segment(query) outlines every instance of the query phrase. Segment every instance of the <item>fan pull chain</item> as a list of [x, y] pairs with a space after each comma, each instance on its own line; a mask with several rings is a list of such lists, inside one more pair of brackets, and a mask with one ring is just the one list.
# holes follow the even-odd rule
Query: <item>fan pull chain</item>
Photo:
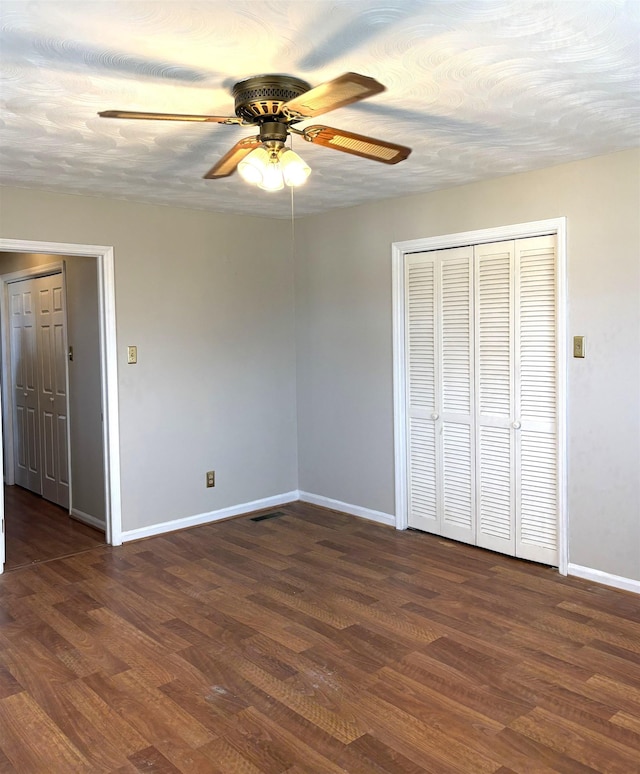
[[[293, 269], [295, 272], [295, 228], [294, 205], [294, 190], [295, 186], [290, 186], [291, 219], [291, 256]], [[291, 134], [289, 136], [289, 145], [291, 150], [293, 150], [293, 138]]]

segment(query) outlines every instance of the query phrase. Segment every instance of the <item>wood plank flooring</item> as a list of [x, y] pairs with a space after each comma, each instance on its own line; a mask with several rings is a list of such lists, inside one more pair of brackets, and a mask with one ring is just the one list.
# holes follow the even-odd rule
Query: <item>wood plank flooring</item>
[[634, 774], [640, 771], [640, 599], [635, 595], [559, 575], [555, 571], [415, 532], [402, 532], [297, 502], [279, 509], [285, 515], [257, 522], [245, 517], [112, 548], [106, 546], [9, 573], [0, 578], [0, 772], [32, 773], [135, 772], [238, 774], [419, 774], [552, 774]]
[[103, 533], [70, 517], [64, 509], [19, 486], [4, 486], [6, 538], [6, 556], [5, 571], [33, 563], [58, 558], [103, 545], [105, 541]]

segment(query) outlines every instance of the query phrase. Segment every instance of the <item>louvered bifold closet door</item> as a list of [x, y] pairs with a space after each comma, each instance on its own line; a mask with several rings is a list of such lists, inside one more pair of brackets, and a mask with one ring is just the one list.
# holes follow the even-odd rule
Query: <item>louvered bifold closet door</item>
[[440, 415], [437, 421], [442, 459], [442, 536], [470, 543], [475, 543], [475, 456], [474, 449], [472, 364], [473, 360], [473, 319], [472, 314], [473, 292], [473, 247], [445, 250], [440, 263], [439, 297], [441, 302], [439, 339], [440, 363], [441, 368], [438, 383], [441, 399], [435, 411]]
[[409, 256], [406, 263], [406, 309], [407, 374], [408, 460], [408, 522], [410, 527], [440, 534], [440, 524], [436, 480], [436, 441], [434, 413], [436, 409], [435, 383], [436, 353], [436, 299], [436, 264], [435, 253]]
[[409, 526], [466, 542], [474, 542], [474, 442], [472, 420], [473, 403], [471, 369], [473, 351], [472, 338], [472, 247], [466, 247], [413, 255], [407, 259], [407, 386], [408, 392]]
[[516, 541], [515, 506], [515, 451], [513, 422], [515, 417], [514, 374], [514, 241], [508, 241], [475, 246], [475, 380], [477, 435], [477, 545], [514, 556]]
[[558, 477], [558, 412], [556, 250], [554, 236], [544, 236], [518, 240], [515, 244], [515, 271], [516, 415], [516, 556], [552, 565], [558, 565], [559, 482]]

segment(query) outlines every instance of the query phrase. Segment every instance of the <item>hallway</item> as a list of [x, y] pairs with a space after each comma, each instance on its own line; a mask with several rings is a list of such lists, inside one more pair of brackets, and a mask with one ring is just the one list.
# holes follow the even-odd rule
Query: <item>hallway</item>
[[62, 508], [19, 486], [4, 486], [6, 537], [6, 556], [5, 571], [44, 561], [71, 555], [93, 548], [105, 545], [104, 533], [71, 518]]

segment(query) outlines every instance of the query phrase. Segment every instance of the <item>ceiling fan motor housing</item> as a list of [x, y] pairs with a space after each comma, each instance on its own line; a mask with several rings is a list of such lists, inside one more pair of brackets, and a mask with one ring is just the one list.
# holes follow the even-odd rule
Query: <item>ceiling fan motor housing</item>
[[275, 74], [255, 76], [243, 80], [235, 84], [233, 88], [236, 115], [250, 123], [261, 123], [268, 118], [286, 120], [281, 112], [283, 104], [310, 90], [311, 86], [306, 82], [292, 76]]

